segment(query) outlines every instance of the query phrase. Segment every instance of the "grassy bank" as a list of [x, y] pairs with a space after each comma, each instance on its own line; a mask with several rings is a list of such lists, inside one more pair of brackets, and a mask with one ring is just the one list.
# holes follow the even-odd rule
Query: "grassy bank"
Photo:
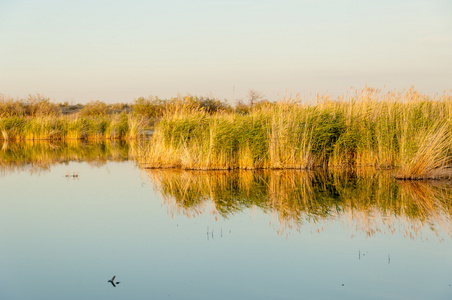
[[25, 116], [20, 116], [4, 117], [0, 119], [0, 139], [7, 140], [55, 140], [78, 139], [110, 139], [137, 138], [143, 135], [144, 131], [148, 128], [148, 119], [138, 116], [123, 113], [122, 114], [99, 116], [63, 116], [41, 116], [37, 117]]
[[128, 105], [108, 105], [97, 100], [84, 105], [69, 106], [68, 104], [59, 104], [53, 103], [47, 98], [38, 95], [30, 96], [26, 99], [13, 99], [4, 97], [0, 97], [0, 140], [55, 140], [78, 139], [111, 139], [138, 138], [149, 126], [149, 118], [139, 114], [127, 113]]
[[233, 110], [230, 106], [218, 100], [194, 96], [178, 97], [164, 100], [156, 97], [140, 98], [134, 100], [132, 104], [122, 103], [108, 104], [98, 101], [92, 101], [84, 105], [80, 104], [54, 103], [48, 98], [38, 95], [32, 95], [24, 99], [6, 97], [0, 94], [0, 140], [55, 140], [78, 139], [123, 139], [138, 138], [151, 129], [153, 124], [164, 114], [182, 103], [187, 107], [196, 108], [202, 108], [209, 113], [213, 113], [219, 110]]
[[317, 167], [348, 167], [367, 166], [396, 169], [397, 176], [404, 178], [422, 178], [439, 176], [452, 162], [452, 99], [449, 94], [433, 99], [423, 96], [411, 88], [408, 92], [381, 94], [378, 90], [366, 89], [349, 96], [335, 101], [325, 97], [318, 97], [315, 104], [302, 103], [298, 98], [284, 99], [275, 103], [267, 103], [251, 107], [248, 113], [242, 114], [225, 110], [212, 114], [203, 109], [181, 104], [165, 112], [162, 118], [155, 128], [155, 132], [149, 147], [141, 151], [146, 158], [142, 163], [149, 168], [217, 169], [273, 169], [288, 168], [311, 169]]

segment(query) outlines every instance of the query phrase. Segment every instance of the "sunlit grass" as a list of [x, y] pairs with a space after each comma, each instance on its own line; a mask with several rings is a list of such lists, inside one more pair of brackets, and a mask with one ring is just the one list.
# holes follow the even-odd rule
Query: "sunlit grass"
[[251, 108], [248, 114], [234, 113], [230, 111], [222, 111], [212, 114], [198, 107], [187, 106], [182, 102], [165, 112], [162, 118], [155, 128], [155, 133], [148, 149], [142, 150], [146, 155], [143, 165], [152, 168], [213, 169], [312, 169], [316, 167], [331, 168], [354, 168], [362, 166], [371, 166], [375, 168], [394, 169], [397, 177], [406, 178], [423, 178], [439, 176], [452, 164], [452, 99], [450, 95], [444, 95], [432, 100], [412, 89], [402, 93], [391, 93], [383, 94], [377, 90], [368, 88], [361, 91], [355, 91], [352, 95], [333, 101], [327, 97], [318, 97], [316, 104], [308, 104], [296, 98], [283, 99], [274, 104], [268, 103]]
[[73, 116], [47, 116], [37, 117], [21, 116], [5, 117], [0, 119], [0, 130], [1, 134], [0, 139], [7, 140], [56, 140], [79, 139], [123, 139], [138, 138], [142, 136], [144, 131], [149, 128], [149, 120], [141, 116], [133, 115], [129, 115], [123, 114], [85, 117], [77, 115]]
[[[54, 104], [47, 98], [37, 95], [22, 99], [11, 99], [0, 95], [0, 140], [78, 140], [129, 139], [141, 138], [155, 129], [150, 146], [140, 152], [142, 166], [153, 168], [173, 168], [210, 170], [233, 169], [290, 169], [341, 168], [352, 169], [364, 166], [370, 166], [379, 169], [392, 169], [395, 178], [406, 179], [447, 178], [452, 177], [452, 98], [449, 93], [431, 99], [412, 88], [406, 91], [385, 93], [371, 88], [365, 88], [334, 100], [326, 96], [318, 96], [313, 100], [306, 101], [297, 96], [280, 99], [275, 103], [263, 101], [247, 105], [242, 103], [235, 109], [223, 102], [213, 99], [190, 96], [162, 100], [155, 97], [139, 98], [131, 105], [120, 104], [108, 105], [99, 101], [93, 101], [85, 105]], [[76, 112], [68, 113], [73, 107]]]

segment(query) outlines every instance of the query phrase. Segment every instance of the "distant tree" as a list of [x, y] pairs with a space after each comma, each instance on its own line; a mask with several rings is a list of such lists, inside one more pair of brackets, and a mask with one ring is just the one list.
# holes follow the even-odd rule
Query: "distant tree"
[[250, 89], [248, 93], [249, 101], [250, 101], [250, 105], [251, 107], [255, 105], [258, 102], [264, 100], [264, 95], [256, 91], [257, 90]]

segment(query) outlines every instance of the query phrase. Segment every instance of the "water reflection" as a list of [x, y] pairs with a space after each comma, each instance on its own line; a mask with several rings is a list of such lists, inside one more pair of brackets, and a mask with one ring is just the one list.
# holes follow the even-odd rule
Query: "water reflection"
[[[392, 234], [400, 232], [409, 239], [423, 238], [422, 232], [426, 229], [435, 233], [442, 238], [440, 233], [443, 232], [452, 237], [452, 182], [436, 181], [397, 181], [392, 179], [389, 172], [375, 172], [375, 170], [360, 169], [352, 173], [336, 171], [330, 173], [298, 171], [262, 171], [258, 172], [244, 171], [192, 171], [158, 170], [146, 170], [151, 182], [161, 195], [170, 215], [184, 215], [192, 217], [208, 212], [217, 217], [227, 218], [246, 209], [256, 209], [268, 214], [275, 229], [281, 234], [288, 234], [301, 229], [303, 225], [308, 223], [316, 231], [321, 232], [326, 222], [334, 220], [341, 222], [344, 228], [348, 229], [352, 237], [358, 233], [370, 237], [380, 234]], [[15, 143], [0, 142], [0, 176], [19, 170], [27, 170], [34, 174], [49, 170], [52, 165], [74, 161], [84, 161], [93, 166], [100, 166], [109, 161], [136, 160], [139, 144], [135, 141], [105, 141], [99, 142], [77, 141], [52, 142], [40, 141], [27, 141]], [[78, 170], [74, 169], [67, 172], [65, 177], [69, 180], [78, 180]]]
[[148, 170], [147, 173], [152, 183], [162, 196], [170, 214], [192, 217], [207, 212], [226, 218], [245, 209], [257, 208], [273, 216], [277, 224], [278, 234], [289, 234], [294, 230], [300, 230], [304, 223], [317, 224], [317, 231], [321, 231], [326, 220], [337, 220], [350, 229], [352, 237], [358, 232], [370, 237], [381, 234], [401, 232], [405, 237], [412, 239], [416, 237], [422, 238], [422, 230], [428, 228], [438, 235], [442, 230], [451, 237], [452, 187], [449, 182], [402, 182], [392, 179], [389, 172], [376, 172], [372, 170], [360, 170], [354, 173], [337, 172], [321, 173], [300, 171], [222, 172], [208, 172]]
[[[57, 299], [300, 299], [300, 294], [309, 299], [450, 299], [450, 274], [452, 239], [443, 235], [451, 233], [451, 185], [444, 182], [396, 182], [386, 173], [360, 170], [355, 173], [311, 173], [299, 171], [253, 172], [199, 172], [147, 170], [154, 191], [135, 162], [122, 163], [135, 158], [135, 144], [114, 142], [96, 143], [67, 142], [63, 143], [32, 143], [8, 144], [0, 150], [0, 167], [7, 176], [0, 178], [1, 209], [0, 214], [0, 237], [2, 241], [0, 260], [1, 299], [48, 299], [50, 294]], [[46, 170], [39, 176], [26, 176], [17, 170]], [[64, 177], [68, 170], [70, 176], [80, 170], [80, 177]], [[276, 235], [275, 228], [283, 237]]]
[[108, 161], [122, 161], [136, 158], [137, 141], [113, 141], [107, 140], [98, 142], [92, 141], [69, 140], [67, 141], [28, 141], [16, 142], [0, 141], [0, 174], [5, 175], [5, 172], [17, 170], [30, 170], [31, 173], [38, 173], [49, 168], [50, 166], [61, 163], [67, 163], [71, 161], [85, 161], [92, 165], [98, 166], [102, 165]]

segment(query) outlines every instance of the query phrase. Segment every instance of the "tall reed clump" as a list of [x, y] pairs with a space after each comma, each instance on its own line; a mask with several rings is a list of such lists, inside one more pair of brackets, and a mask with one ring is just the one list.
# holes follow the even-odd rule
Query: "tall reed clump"
[[369, 166], [386, 169], [396, 169], [407, 178], [431, 177], [452, 164], [452, 141], [450, 134], [452, 127], [452, 99], [448, 94], [434, 100], [424, 96], [413, 89], [400, 93], [391, 92], [383, 95], [379, 90], [367, 88], [351, 95], [335, 100], [325, 97], [318, 97], [316, 104], [303, 103], [297, 98], [284, 99], [275, 103], [267, 103], [251, 108], [247, 114], [232, 113], [228, 111], [221, 111], [211, 114], [201, 107], [195, 107], [190, 103], [181, 102], [173, 104], [172, 109], [166, 109], [160, 121], [155, 128], [155, 133], [149, 147], [142, 151], [146, 158], [143, 162], [147, 167], [156, 168], [212, 169], [303, 168], [326, 167], [346, 167]]
[[452, 97], [444, 95], [436, 99], [431, 99], [419, 93], [412, 88], [403, 93], [396, 93], [392, 92], [382, 95], [381, 91], [368, 88], [356, 93], [349, 98], [338, 102], [336, 109], [342, 111], [345, 117], [346, 129], [335, 145], [334, 158], [329, 162], [338, 165], [373, 166], [379, 168], [397, 168], [396, 177], [410, 179], [435, 177], [447, 167], [452, 164], [452, 140], [450, 135], [452, 128]]
[[156, 126], [154, 134], [148, 148], [144, 150], [145, 162], [147, 167], [172, 167], [188, 169], [232, 169], [236, 168], [245, 169], [272, 168], [309, 168], [315, 165], [327, 165], [329, 156], [333, 153], [333, 145], [344, 129], [343, 114], [332, 111], [322, 110], [312, 107], [299, 105], [292, 101], [285, 101], [277, 104], [267, 104], [251, 110], [249, 114], [245, 115], [223, 112], [211, 114], [200, 108], [187, 107], [183, 105], [177, 106], [171, 111], [165, 113], [161, 120]]

